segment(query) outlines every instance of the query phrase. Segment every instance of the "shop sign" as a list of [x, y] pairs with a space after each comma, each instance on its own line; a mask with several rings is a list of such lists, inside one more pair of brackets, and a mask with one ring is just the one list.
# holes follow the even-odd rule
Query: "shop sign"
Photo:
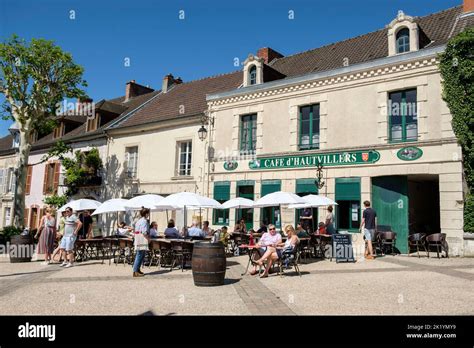
[[423, 156], [423, 152], [420, 148], [416, 147], [404, 147], [397, 152], [397, 157], [402, 160], [407, 161], [412, 161], [418, 159]]
[[269, 169], [292, 168], [316, 167], [320, 164], [325, 167], [328, 166], [354, 165], [374, 163], [380, 159], [380, 153], [374, 150], [369, 150], [365, 151], [355, 151], [332, 153], [319, 154], [301, 155], [276, 157], [260, 158], [249, 162], [249, 169]]
[[238, 166], [238, 162], [236, 161], [227, 161], [225, 162], [224, 162], [223, 166], [225, 170], [230, 171], [235, 170]]

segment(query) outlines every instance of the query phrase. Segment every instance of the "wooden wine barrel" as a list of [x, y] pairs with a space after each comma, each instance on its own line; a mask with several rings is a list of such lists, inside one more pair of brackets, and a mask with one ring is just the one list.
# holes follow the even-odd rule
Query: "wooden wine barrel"
[[197, 286], [213, 286], [224, 285], [225, 274], [226, 270], [226, 259], [224, 245], [221, 243], [209, 243], [201, 242], [194, 244], [192, 259], [192, 268], [194, 283]]
[[10, 261], [11, 263], [30, 262], [34, 251], [34, 243], [33, 238], [29, 235], [15, 235], [10, 237], [10, 251], [9, 249]]

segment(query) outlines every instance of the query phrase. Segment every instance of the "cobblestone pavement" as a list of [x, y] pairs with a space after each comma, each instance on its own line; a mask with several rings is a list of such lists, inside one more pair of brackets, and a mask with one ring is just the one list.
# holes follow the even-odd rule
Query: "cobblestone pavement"
[[74, 268], [64, 269], [57, 265], [41, 266], [39, 262], [12, 264], [6, 258], [0, 259], [0, 314], [36, 314], [43, 315], [66, 314], [145, 314], [168, 315], [180, 314], [203, 315], [309, 315], [408, 314], [474, 314], [474, 294], [473, 290], [474, 272], [474, 259], [464, 258], [440, 259], [399, 256], [387, 256], [371, 261], [361, 261], [354, 263], [338, 263], [325, 260], [311, 260], [301, 266], [301, 278], [292, 270], [286, 270], [284, 276], [272, 275], [264, 279], [248, 275], [241, 276], [249, 259], [245, 256], [229, 258], [225, 285], [217, 287], [194, 287], [191, 270], [173, 270], [145, 267], [146, 276], [140, 279], [131, 277], [131, 266], [117, 265], [92, 261], [76, 264]]

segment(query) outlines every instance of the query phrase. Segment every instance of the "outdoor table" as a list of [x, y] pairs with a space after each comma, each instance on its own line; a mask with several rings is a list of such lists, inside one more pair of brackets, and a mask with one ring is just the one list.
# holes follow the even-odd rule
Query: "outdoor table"
[[[76, 259], [81, 259], [79, 260], [84, 261], [90, 258], [91, 260], [94, 256], [99, 258], [99, 251], [104, 257], [103, 241], [105, 240], [102, 238], [90, 238], [88, 239], [78, 239], [76, 242]], [[103, 257], [102, 262], [103, 264]]]
[[259, 257], [261, 256], [259, 252], [258, 251], [261, 246], [259, 247], [256, 245], [241, 244], [239, 247], [241, 248], [248, 249], [247, 255], [248, 253], [249, 258], [245, 271], [241, 274], [242, 276], [246, 274], [251, 263], [253, 267], [254, 265], [255, 267], [255, 263], [252, 259], [252, 257], [256, 252]]
[[[316, 256], [319, 251], [319, 254], [323, 257], [321, 258], [325, 258], [325, 249], [326, 245], [331, 244], [332, 240], [332, 236], [331, 235], [323, 234], [313, 234], [312, 237], [319, 241], [317, 245], [315, 245], [315, 254]], [[331, 255], [330, 259], [332, 262], [332, 252]]]

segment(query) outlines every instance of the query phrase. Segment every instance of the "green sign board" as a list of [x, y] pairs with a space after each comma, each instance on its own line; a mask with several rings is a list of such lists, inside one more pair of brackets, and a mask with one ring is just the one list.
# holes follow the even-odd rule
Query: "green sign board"
[[319, 162], [322, 166], [333, 166], [348, 165], [367, 164], [377, 162], [380, 158], [380, 153], [374, 150], [369, 150], [365, 151], [355, 151], [332, 153], [301, 155], [276, 157], [260, 158], [249, 162], [249, 169], [269, 169], [292, 168], [317, 167]]
[[235, 170], [238, 166], [238, 162], [234, 161], [227, 161], [225, 162], [224, 162], [223, 166], [225, 170], [230, 171]]
[[397, 157], [402, 160], [407, 161], [412, 161], [418, 159], [423, 155], [423, 151], [420, 148], [416, 147], [404, 147], [397, 152]]

